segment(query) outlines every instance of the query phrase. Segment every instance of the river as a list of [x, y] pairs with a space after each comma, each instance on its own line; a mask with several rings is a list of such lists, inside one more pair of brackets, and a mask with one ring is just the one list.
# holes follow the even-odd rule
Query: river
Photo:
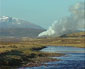
[[[57, 57], [49, 57], [52, 58], [61, 59], [61, 61], [49, 62], [44, 64], [47, 64], [47, 66], [33, 67], [27, 67], [23, 69], [85, 69], [85, 48], [69, 47], [61, 46], [47, 46], [47, 47], [39, 51], [48, 52], [61, 53], [67, 54], [65, 56]], [[56, 63], [57, 65], [58, 66], [55, 65]]]

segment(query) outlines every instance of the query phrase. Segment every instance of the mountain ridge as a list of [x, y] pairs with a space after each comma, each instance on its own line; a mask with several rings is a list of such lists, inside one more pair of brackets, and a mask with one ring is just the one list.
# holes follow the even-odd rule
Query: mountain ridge
[[4, 16], [0, 18], [0, 37], [2, 37], [3, 35], [3, 37], [7, 36], [18, 37], [37, 37], [39, 33], [43, 32], [45, 29], [37, 25], [27, 21], [16, 18], [12, 17], [10, 17]]
[[45, 29], [37, 25], [27, 21], [13, 17], [2, 16], [0, 19], [0, 28], [4, 28], [4, 25], [8, 27], [9, 28], [33, 28], [33, 27], [37, 29]]

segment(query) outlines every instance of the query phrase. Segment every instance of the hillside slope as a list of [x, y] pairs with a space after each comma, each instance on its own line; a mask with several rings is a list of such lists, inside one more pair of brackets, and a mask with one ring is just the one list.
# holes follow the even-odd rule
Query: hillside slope
[[77, 33], [66, 34], [61, 37], [85, 37], [85, 32], [75, 32]]
[[29, 22], [16, 18], [3, 16], [3, 17], [0, 18], [0, 37], [9, 37], [7, 36], [11, 37], [9, 36], [14, 37], [37, 37], [39, 33], [40, 33], [45, 30], [46, 29], [44, 29], [41, 27], [30, 22]]

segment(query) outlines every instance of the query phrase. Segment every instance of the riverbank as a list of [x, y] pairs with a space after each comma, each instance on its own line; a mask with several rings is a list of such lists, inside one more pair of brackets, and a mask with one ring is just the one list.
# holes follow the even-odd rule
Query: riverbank
[[56, 57], [63, 56], [66, 54], [53, 53], [46, 53], [44, 55], [46, 56], [41, 57], [37, 57], [30, 60], [32, 61], [23, 66], [26, 67], [33, 67], [46, 66], [46, 64], [44, 64], [44, 63], [56, 61], [60, 61], [60, 59], [49, 58], [55, 56]]
[[[0, 41], [0, 67], [6, 66], [10, 66], [14, 67], [19, 66], [17, 67], [26, 66], [32, 66], [30, 67], [35, 66], [36, 66], [40, 65], [39, 66], [42, 64], [38, 62], [40, 62], [42, 61], [38, 60], [41, 59], [43, 60], [42, 62], [55, 61], [59, 61], [57, 58], [56, 60], [51, 58], [51, 59], [48, 57], [55, 56], [62, 56], [65, 54], [53, 53], [46, 53], [38, 51], [46, 47], [47, 46], [67, 46], [80, 47], [85, 48], [85, 37], [83, 38], [78, 37], [80, 38], [64, 38], [58, 37], [60, 38], [35, 38], [37, 39], [30, 38], [20, 39], [18, 42], [15, 38], [13, 41]], [[39, 64], [37, 65], [36, 63], [37, 61]], [[47, 59], [45, 60], [43, 59]]]
[[[67, 69], [85, 69], [85, 48], [69, 47], [63, 46], [48, 46], [48, 47], [41, 50], [41, 51], [45, 52], [49, 52], [53, 53], [51, 52], [56, 53], [62, 53], [67, 54], [65, 56], [55, 57], [51, 57], [54, 58], [59, 59], [63, 61], [61, 61], [49, 62], [45, 64], [48, 64], [48, 66], [41, 66], [36, 68], [39, 69], [64, 69], [62, 68]], [[52, 65], [54, 66], [49, 66], [49, 64], [55, 64], [58, 66]], [[34, 69], [36, 69], [35, 67]], [[29, 67], [28, 66], [28, 68], [29, 68]]]
[[13, 50], [7, 51], [7, 50], [3, 52], [0, 53], [0, 68], [7, 67], [22, 67], [20, 66], [27, 67], [32, 67], [37, 66], [35, 67], [42, 65], [43, 65], [44, 62], [57, 61], [59, 61], [59, 59], [48, 58], [54, 56], [55, 56], [59, 57], [57, 56], [64, 56], [64, 54], [56, 53], [49, 53], [39, 52], [41, 51], [38, 51], [42, 49], [46, 47], [44, 46], [38, 46], [34, 48], [34, 46], [30, 46], [32, 47], [21, 48]]

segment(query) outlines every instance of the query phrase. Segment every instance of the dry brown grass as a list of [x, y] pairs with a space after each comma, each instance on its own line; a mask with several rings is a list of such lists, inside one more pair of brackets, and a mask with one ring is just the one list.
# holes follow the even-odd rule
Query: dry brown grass
[[[34, 60], [38, 62], [41, 60], [39, 59], [38, 61], [37, 58], [48, 57], [46, 58], [47, 60], [49, 56], [55, 56], [53, 55], [58, 56], [64, 55], [62, 54], [45, 53], [37, 51], [45, 47], [46, 46], [67, 46], [80, 47], [85, 48], [85, 37], [80, 37], [74, 38], [76, 37], [72, 37], [66, 38], [68, 37], [65, 38], [61, 37], [63, 38], [57, 37], [59, 38], [38, 38], [34, 39], [30, 38], [31, 39], [27, 38], [25, 39], [27, 40], [20, 39], [20, 41], [14, 42], [15, 41], [8, 42], [4, 41], [6, 42], [2, 41], [0, 43], [0, 58], [1, 56], [0, 60], [4, 60], [5, 61], [1, 61], [0, 64], [1, 65], [2, 64], [3, 66], [5, 62], [6, 64], [4, 65], [10, 65], [10, 62], [13, 66], [14, 65], [18, 64], [17, 65], [19, 64], [17, 63], [22, 64], [23, 61], [23, 64], [27, 64], [26, 63], [34, 61]], [[15, 64], [12, 63], [15, 62]], [[17, 58], [18, 56], [18, 60]]]

